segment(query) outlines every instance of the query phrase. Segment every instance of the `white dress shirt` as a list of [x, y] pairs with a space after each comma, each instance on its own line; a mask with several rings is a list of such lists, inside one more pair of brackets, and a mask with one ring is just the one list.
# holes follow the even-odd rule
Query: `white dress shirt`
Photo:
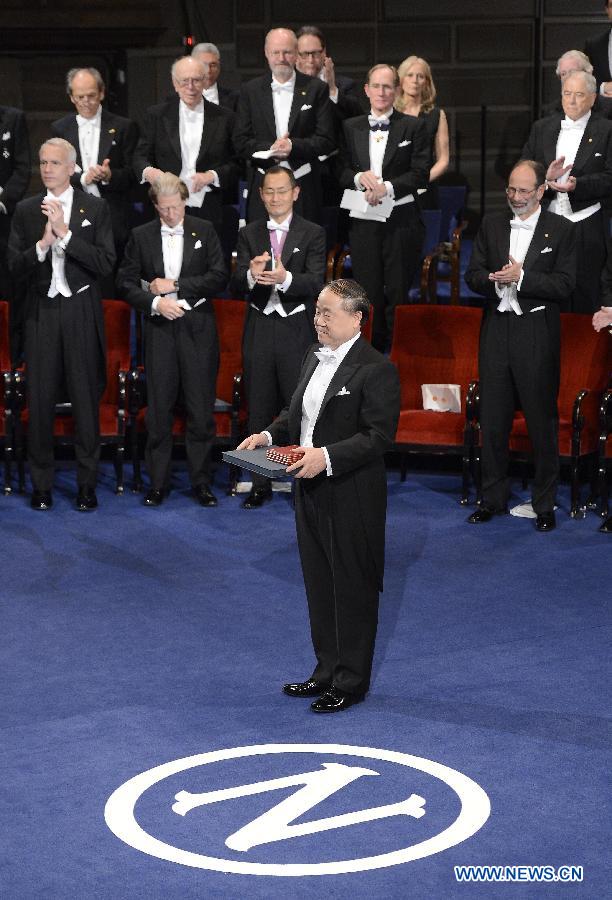
[[[561, 156], [565, 157], [565, 166], [573, 165], [586, 127], [591, 115], [591, 110], [577, 120], [572, 120], [567, 116], [562, 120], [556, 146], [556, 160]], [[551, 202], [549, 206], [549, 211], [562, 216], [575, 223], [591, 216], [601, 208], [601, 203], [596, 203], [578, 212], [573, 213], [570, 199], [571, 194], [559, 192]], [[563, 176], [557, 180], [563, 183], [567, 182], [571, 175], [571, 170]]]
[[[359, 332], [332, 352], [331, 348], [323, 347], [316, 352], [319, 362], [311, 377], [303, 395], [300, 446], [305, 447], [313, 447], [313, 432], [325, 394], [334, 375], [350, 349], [360, 336]], [[322, 447], [326, 463], [326, 475], [333, 475], [331, 463], [327, 447]], [[269, 445], [272, 445], [272, 435], [264, 430]]]
[[[173, 281], [178, 281], [182, 267], [184, 244], [184, 220], [172, 229], [162, 224], [161, 229], [162, 251], [164, 266], [164, 277]], [[193, 308], [184, 298], [179, 299], [176, 292], [171, 292], [164, 295], [164, 296], [175, 300], [180, 307], [188, 311], [206, 301], [206, 298], [200, 298]], [[161, 315], [158, 311], [158, 305], [161, 295], [154, 297], [151, 307], [151, 315]]]
[[[64, 251], [72, 236], [72, 232], [69, 230], [63, 238], [57, 238], [51, 247], [52, 255], [52, 276], [47, 296], [51, 299], [59, 294], [65, 297], [71, 297], [71, 291], [68, 285], [65, 274], [65, 256]], [[59, 201], [62, 206], [64, 224], [69, 225], [73, 201], [74, 189], [70, 185], [59, 197], [48, 193], [44, 199]], [[49, 248], [41, 249], [39, 241], [36, 245], [37, 258], [41, 262], [45, 261]]]
[[271, 84], [273, 104], [277, 139], [288, 133], [288, 126], [295, 87], [296, 76], [294, 71], [291, 79], [284, 83], [280, 83], [273, 76]]
[[212, 86], [203, 90], [203, 97], [210, 102], [219, 105], [219, 96], [218, 89], [216, 81]]
[[[288, 290], [292, 282], [293, 276], [292, 272], [287, 272], [285, 280], [280, 284], [274, 286], [271, 291], [270, 297], [263, 312], [266, 316], [276, 312], [282, 317], [305, 311], [305, 304], [300, 304], [288, 314], [284, 308], [278, 292], [284, 293]], [[282, 228], [275, 229], [277, 239], [280, 243], [283, 234], [288, 232], [292, 218], [292, 214], [291, 214], [281, 223], [276, 223], [275, 220], [270, 219], [268, 225], [281, 224]], [[249, 268], [247, 272], [247, 281], [250, 291], [255, 287], [256, 281]], [[256, 308], [255, 304], [250, 304]]]
[[100, 198], [101, 196], [98, 186], [94, 181], [88, 185], [85, 181], [86, 174], [90, 167], [97, 165], [98, 161], [101, 124], [102, 107], [98, 106], [96, 114], [90, 118], [86, 118], [77, 113], [76, 117], [80, 152], [83, 171], [80, 180], [83, 189], [88, 193]]
[[[523, 221], [516, 215], [510, 224], [510, 237], [509, 254], [514, 259], [522, 263], [526, 256], [536, 228], [541, 212], [542, 207], [538, 206], [537, 210], [530, 216]], [[522, 310], [517, 298], [517, 292], [520, 288], [525, 273], [522, 269], [519, 281], [515, 283], [502, 285], [495, 283], [495, 290], [501, 301], [497, 308], [501, 312], [513, 312], [518, 315], [522, 315]]]

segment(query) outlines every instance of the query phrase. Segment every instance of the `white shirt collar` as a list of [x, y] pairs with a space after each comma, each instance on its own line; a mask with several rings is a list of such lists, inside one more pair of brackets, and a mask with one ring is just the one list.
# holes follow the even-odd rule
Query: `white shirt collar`
[[575, 120], [570, 120], [568, 116], [564, 116], [566, 120], [573, 121], [575, 126], [583, 129], [587, 127], [586, 126], [592, 114], [592, 110], [589, 110], [585, 115]]
[[525, 224], [532, 226], [533, 229], [535, 229], [541, 213], [542, 208], [539, 204], [537, 210], [525, 219], [520, 219], [520, 217], [515, 214], [513, 220]]
[[89, 119], [77, 114], [77, 123], [79, 127], [84, 127], [90, 125], [99, 128], [101, 127], [101, 120], [102, 108], [101, 104], [100, 104], [95, 115]]
[[287, 85], [290, 85], [292, 90], [296, 89], [295, 88], [296, 76], [295, 69], [292, 76], [288, 81], [284, 82], [279, 82], [273, 75], [271, 83], [273, 85], [277, 85], [280, 87], [287, 87]]
[[191, 109], [183, 100], [180, 100], [180, 110], [182, 114], [187, 118], [194, 117], [197, 115], [203, 115], [204, 109], [204, 104], [202, 98], [195, 109]]
[[61, 195], [57, 196], [48, 191], [47, 191], [45, 196], [57, 201], [58, 201], [64, 205], [68, 205], [72, 203], [74, 190], [71, 184]]
[[[361, 331], [358, 331], [357, 334], [334, 350], [328, 348], [330, 352], [334, 354], [338, 363], [342, 362], [345, 357], [353, 345], [359, 338], [361, 335]], [[322, 344], [322, 348], [328, 346]]]

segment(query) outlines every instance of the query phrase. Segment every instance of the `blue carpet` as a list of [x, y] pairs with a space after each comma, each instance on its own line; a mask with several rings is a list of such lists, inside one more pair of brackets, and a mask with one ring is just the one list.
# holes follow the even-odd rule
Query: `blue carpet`
[[[219, 509], [203, 510], [189, 496], [183, 471], [170, 497], [160, 510], [144, 510], [137, 495], [113, 496], [110, 468], [103, 471], [97, 512], [83, 516], [72, 509], [74, 476], [67, 463], [58, 473], [52, 513], [32, 513], [23, 496], [0, 497], [4, 558], [2, 578], [2, 750], [0, 895], [8, 900], [251, 898], [349, 898], [562, 897], [602, 898], [609, 895], [610, 871], [610, 568], [612, 541], [597, 532], [598, 518], [570, 521], [568, 490], [562, 489], [556, 532], [538, 536], [529, 521], [505, 516], [479, 528], [463, 524], [468, 512], [458, 505], [459, 479], [454, 475], [389, 476], [388, 554], [372, 690], [365, 703], [337, 716], [314, 716], [306, 703], [282, 696], [280, 684], [309, 675], [313, 663], [289, 497], [280, 494], [259, 511], [246, 512], [218, 486]], [[295, 877], [233, 874], [181, 865], [140, 852], [117, 838], [105, 824], [104, 808], [114, 791], [134, 776], [167, 762], [219, 750], [265, 744], [337, 745], [393, 751], [441, 764], [472, 779], [489, 797], [492, 814], [473, 836], [434, 855], [363, 872]], [[263, 754], [210, 763], [156, 782], [136, 803], [136, 818], [143, 829], [169, 845], [197, 854], [239, 862], [309, 865], [384, 855], [428, 839], [451, 825], [461, 809], [458, 795], [424, 771], [330, 749], [328, 753]], [[225, 846], [226, 837], [296, 792], [294, 787], [199, 807], [181, 817], [170, 810], [177, 791], [205, 792], [321, 770], [323, 763], [368, 767], [379, 774], [360, 778], [296, 819], [296, 824], [393, 803], [412, 792], [426, 799], [426, 815], [388, 817], [236, 851]], [[454, 865], [583, 865], [582, 884], [457, 884]]]

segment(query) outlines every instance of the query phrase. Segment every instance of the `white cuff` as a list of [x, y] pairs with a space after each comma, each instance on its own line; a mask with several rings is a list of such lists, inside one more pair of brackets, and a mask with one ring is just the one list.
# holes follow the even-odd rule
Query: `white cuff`
[[336, 104], [338, 103], [338, 99], [339, 93], [337, 85], [335, 91], [332, 95], [332, 93], [330, 89], [329, 94], [330, 100]]
[[72, 232], [70, 229], [63, 238], [57, 240], [57, 245], [63, 250], [65, 250], [72, 236]]
[[268, 442], [268, 446], [271, 446], [272, 444], [272, 438], [271, 434], [267, 431], [262, 431], [264, 432], [260, 432], [266, 436]]
[[290, 287], [292, 282], [293, 276], [292, 272], [287, 272], [286, 278], [282, 284], [277, 285], [277, 290], [282, 292], [286, 292]]
[[160, 296], [156, 296], [153, 300], [151, 306], [151, 315], [161, 315], [158, 310], [158, 305], [161, 298]]
[[253, 276], [249, 268], [247, 271], [247, 283], [250, 290], [253, 290], [256, 284], [255, 278]]
[[360, 179], [361, 174], [363, 174], [362, 172], [358, 172], [354, 177], [354, 183], [357, 190], [365, 191], [365, 187], [361, 184]]
[[216, 171], [214, 170], [209, 170], [214, 176], [214, 178], [212, 184], [215, 188], [220, 188], [220, 184], [218, 175]]
[[321, 447], [324, 454], [326, 462], [326, 473], [328, 477], [333, 475], [331, 463], [328, 451], [326, 447]]
[[392, 183], [389, 181], [385, 181], [384, 184], [386, 188], [387, 192], [387, 194], [390, 198], [394, 200], [395, 198], [394, 189]]
[[48, 247], [43, 250], [40, 247], [40, 242], [37, 242], [35, 246], [38, 260], [39, 262], [43, 262], [46, 258], [49, 249]]
[[524, 276], [524, 271], [525, 270], [521, 269], [521, 273], [519, 278], [516, 284], [517, 291], [520, 291], [522, 283]]

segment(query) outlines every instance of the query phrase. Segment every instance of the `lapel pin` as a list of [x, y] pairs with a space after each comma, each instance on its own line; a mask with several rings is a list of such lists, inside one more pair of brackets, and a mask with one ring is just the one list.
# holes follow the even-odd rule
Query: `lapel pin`
[[589, 138], [588, 141], [590, 143], [592, 142], [592, 138]]
[[84, 213], [85, 211], [85, 210], [81, 208], [79, 211], [81, 212], [79, 213]]
[[549, 237], [548, 233], [545, 233], [544, 237], [545, 236], [547, 238]]
[[304, 96], [306, 96], [306, 91], [301, 91], [301, 95]]
[[110, 134], [114, 134], [116, 133], [116, 129], [115, 128], [111, 128], [108, 133]]
[[192, 236], [195, 237], [196, 237], [196, 233], [194, 232], [192, 232]]

